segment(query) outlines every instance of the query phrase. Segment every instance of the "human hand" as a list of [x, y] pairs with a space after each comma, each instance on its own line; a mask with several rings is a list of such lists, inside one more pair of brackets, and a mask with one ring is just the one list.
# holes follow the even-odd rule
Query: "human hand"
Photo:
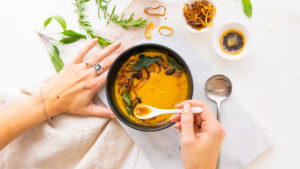
[[[96, 105], [93, 102], [93, 98], [96, 93], [105, 85], [107, 75], [107, 71], [113, 62], [125, 48], [118, 50], [121, 44], [121, 42], [114, 43], [103, 50], [99, 52], [88, 58], [87, 63], [91, 66], [89, 66], [82, 62], [85, 56], [97, 43], [97, 39], [93, 39], [84, 47], [70, 63], [64, 67], [58, 75], [52, 80], [48, 86], [44, 87], [42, 91], [44, 96], [45, 104], [47, 112], [51, 117], [61, 113], [68, 113], [82, 115], [88, 115], [106, 117], [114, 117], [113, 112], [109, 108]], [[93, 66], [99, 62], [104, 70], [99, 76], [92, 66]], [[117, 49], [118, 51], [114, 53]]]
[[[175, 128], [180, 129], [181, 145], [182, 157], [185, 169], [215, 169], [222, 142], [225, 136], [225, 131], [221, 125], [215, 117], [211, 110], [205, 102], [191, 100], [187, 100], [177, 105], [176, 108], [183, 108], [183, 113], [174, 115], [171, 119], [171, 121], [176, 122]], [[199, 114], [193, 114], [191, 111], [191, 107], [203, 107], [203, 112]]]

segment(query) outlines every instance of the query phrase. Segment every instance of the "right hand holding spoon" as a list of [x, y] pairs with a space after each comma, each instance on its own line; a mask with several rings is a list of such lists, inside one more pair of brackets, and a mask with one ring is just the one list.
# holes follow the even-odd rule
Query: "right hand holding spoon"
[[[182, 155], [184, 165], [185, 169], [215, 169], [217, 163], [218, 157], [223, 140], [225, 136], [225, 131], [221, 124], [217, 120], [212, 111], [205, 102], [191, 100], [187, 100], [177, 105], [176, 108], [183, 108], [183, 113], [174, 115], [171, 119], [172, 122], [177, 122], [175, 126], [180, 131]], [[194, 114], [191, 112], [191, 108], [196, 106], [203, 107], [203, 112], [199, 114]]]

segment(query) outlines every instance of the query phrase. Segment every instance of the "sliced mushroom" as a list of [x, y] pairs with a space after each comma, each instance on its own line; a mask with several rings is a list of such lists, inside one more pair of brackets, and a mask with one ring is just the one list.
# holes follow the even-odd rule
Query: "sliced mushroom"
[[167, 67], [169, 67], [167, 62], [163, 59], [162, 58], [159, 62], [161, 63], [161, 65], [165, 70], [169, 68]]
[[139, 102], [137, 103], [142, 103], [142, 99], [138, 96], [137, 95], [136, 100]]
[[167, 69], [165, 72], [166, 75], [171, 75], [176, 72], [174, 71], [177, 69]]
[[141, 71], [143, 75], [144, 78], [148, 80], [150, 77], [150, 73], [148, 69], [146, 68], [148, 67], [143, 67], [145, 68], [141, 69]]
[[157, 62], [154, 63], [158, 65], [158, 72], [156, 73], [160, 73], [161, 71], [161, 63]]
[[143, 75], [144, 74], [140, 71], [135, 71], [132, 76], [132, 77], [137, 79], [141, 79], [141, 78]]

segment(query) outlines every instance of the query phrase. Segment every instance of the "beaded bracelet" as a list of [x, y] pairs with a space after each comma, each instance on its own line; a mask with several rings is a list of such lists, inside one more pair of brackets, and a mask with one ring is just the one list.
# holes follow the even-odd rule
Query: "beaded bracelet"
[[47, 111], [46, 112], [46, 108], [45, 104], [42, 90], [44, 88], [41, 88], [40, 91], [42, 103], [45, 116], [47, 119], [48, 124], [52, 127], [53, 125], [53, 118], [49, 117]]

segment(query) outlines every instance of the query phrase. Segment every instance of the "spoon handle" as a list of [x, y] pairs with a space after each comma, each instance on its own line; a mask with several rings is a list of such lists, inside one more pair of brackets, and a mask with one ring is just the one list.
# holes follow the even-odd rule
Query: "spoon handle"
[[[182, 113], [183, 111], [183, 109], [165, 109], [164, 111], [163, 109], [163, 114], [176, 113]], [[193, 113], [200, 113], [204, 110], [200, 107], [193, 107], [191, 108], [192, 112]]]

